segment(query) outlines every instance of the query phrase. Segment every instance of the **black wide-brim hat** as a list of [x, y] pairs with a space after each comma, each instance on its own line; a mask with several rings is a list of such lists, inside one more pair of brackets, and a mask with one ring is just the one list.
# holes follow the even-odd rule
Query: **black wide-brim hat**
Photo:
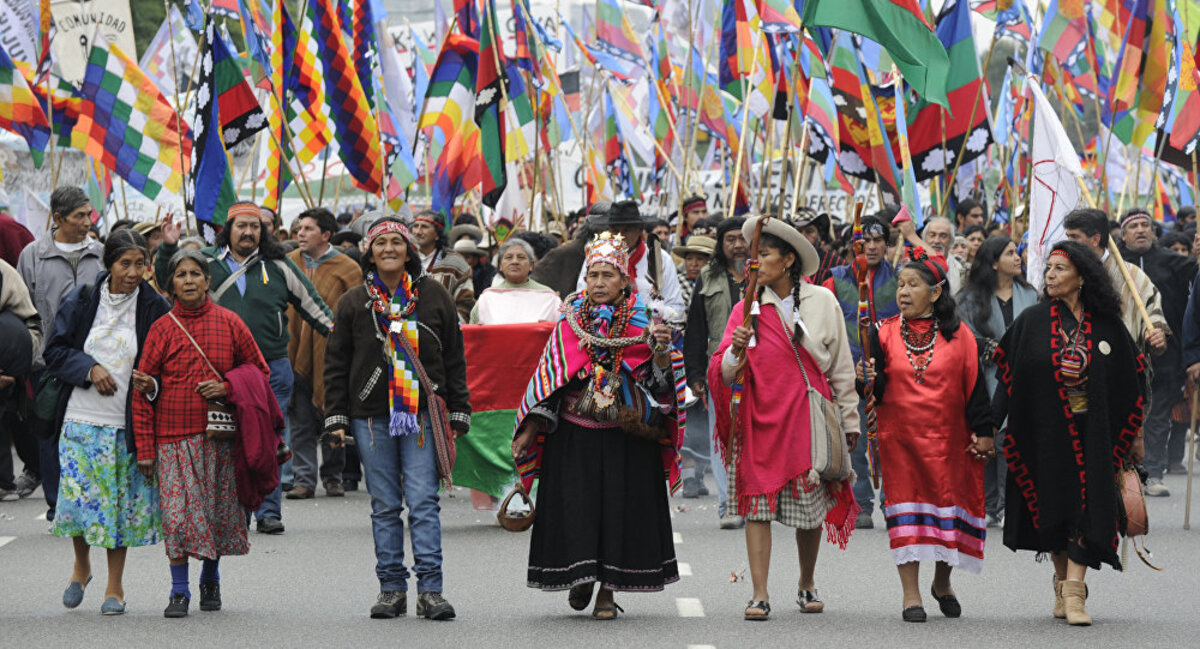
[[640, 225], [644, 226], [650, 224], [652, 220], [642, 215], [637, 202], [632, 200], [625, 200], [612, 203], [606, 213], [593, 215], [595, 226], [606, 227], [626, 225]]

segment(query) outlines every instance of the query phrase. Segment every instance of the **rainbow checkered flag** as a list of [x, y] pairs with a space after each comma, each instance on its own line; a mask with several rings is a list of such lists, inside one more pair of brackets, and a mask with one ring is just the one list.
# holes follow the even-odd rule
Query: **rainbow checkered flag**
[[128, 56], [98, 33], [93, 40], [81, 90], [80, 117], [72, 133], [72, 145], [98, 160], [133, 187], [155, 202], [171, 208], [180, 208], [180, 195], [193, 144], [187, 127], [149, 76]]
[[49, 122], [27, 81], [0, 44], [0, 127], [22, 136], [28, 144], [30, 152], [37, 167], [41, 166], [44, 150], [49, 142], [50, 134]]

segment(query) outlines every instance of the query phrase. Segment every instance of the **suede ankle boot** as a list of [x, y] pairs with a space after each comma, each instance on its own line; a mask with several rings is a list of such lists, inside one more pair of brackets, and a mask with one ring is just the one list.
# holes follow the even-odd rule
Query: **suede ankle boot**
[[1092, 619], [1085, 609], [1085, 603], [1087, 596], [1087, 587], [1083, 581], [1065, 580], [1060, 582], [1067, 622], [1074, 626], [1088, 626], [1092, 624]]
[[1054, 600], [1053, 617], [1057, 619], [1065, 619], [1066, 615], [1063, 598], [1062, 589], [1062, 579], [1061, 581], [1056, 574], [1053, 577], [1053, 585], [1055, 597]]

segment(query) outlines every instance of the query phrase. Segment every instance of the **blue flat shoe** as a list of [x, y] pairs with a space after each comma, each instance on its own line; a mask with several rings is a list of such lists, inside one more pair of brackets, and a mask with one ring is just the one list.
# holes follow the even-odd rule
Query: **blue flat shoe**
[[86, 586], [91, 583], [92, 577], [89, 575], [87, 581], [81, 584], [80, 582], [71, 582], [65, 590], [63, 596], [63, 604], [66, 608], [71, 609], [78, 607], [82, 602]]
[[109, 597], [102, 603], [101, 610], [102, 615], [122, 615], [125, 611], [125, 603], [119, 600], [115, 597]]

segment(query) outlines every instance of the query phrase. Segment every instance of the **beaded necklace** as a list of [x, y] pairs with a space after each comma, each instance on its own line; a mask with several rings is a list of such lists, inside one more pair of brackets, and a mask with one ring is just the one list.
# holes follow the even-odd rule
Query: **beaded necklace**
[[636, 297], [631, 295], [615, 309], [607, 332], [597, 336], [596, 306], [588, 299], [585, 291], [581, 296], [583, 300], [580, 308], [567, 307], [567, 319], [573, 331], [581, 340], [581, 345], [586, 349], [593, 373], [589, 392], [593, 403], [601, 411], [611, 408], [616, 402], [620, 385], [619, 374], [625, 348], [645, 340], [644, 336], [626, 338], [622, 336], [631, 320]]
[[937, 319], [933, 319], [931, 329], [924, 334], [916, 332], [908, 323], [907, 319], [901, 316], [901, 336], [904, 343], [908, 360], [914, 371], [915, 382], [923, 385], [925, 373], [932, 362], [939, 327]]

